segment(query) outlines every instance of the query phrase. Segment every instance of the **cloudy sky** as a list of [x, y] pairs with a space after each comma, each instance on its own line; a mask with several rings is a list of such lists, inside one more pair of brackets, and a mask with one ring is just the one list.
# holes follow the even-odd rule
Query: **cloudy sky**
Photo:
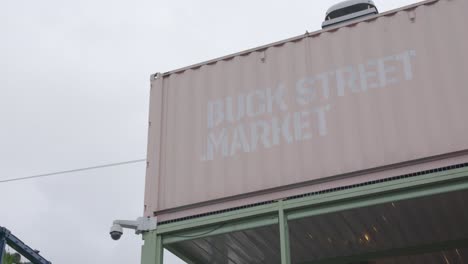
[[[301, 34], [319, 29], [326, 9], [336, 0], [300, 0], [292, 1], [258, 0], [219, 1], [99, 0], [64, 1], [60, 0], [0, 0], [0, 180], [142, 158], [146, 157], [149, 81], [150, 73], [162, 72]], [[140, 263], [141, 238], [128, 231], [118, 243], [110, 239], [107, 233], [113, 219], [134, 219], [142, 214], [145, 165], [142, 163], [25, 181], [0, 183], [0, 226], [5, 226], [32, 246], [38, 249], [53, 263]], [[380, 12], [417, 2], [413, 0], [376, 0]], [[181, 263], [169, 255], [166, 263]]]

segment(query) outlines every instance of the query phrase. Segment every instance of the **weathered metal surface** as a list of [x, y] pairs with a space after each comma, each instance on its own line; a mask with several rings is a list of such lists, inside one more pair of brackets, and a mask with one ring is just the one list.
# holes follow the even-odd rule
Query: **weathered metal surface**
[[[354, 181], [349, 178], [337, 180], [336, 176], [362, 172], [359, 177], [366, 178], [373, 174], [385, 175], [381, 168], [414, 161], [421, 161], [417, 166], [433, 166], [451, 160], [426, 159], [437, 156], [454, 159], [468, 149], [468, 122], [464, 122], [468, 107], [468, 54], [466, 50], [468, 39], [466, 12], [468, 0], [428, 1], [371, 18], [299, 37], [157, 76], [152, 82], [145, 206], [145, 215], [158, 214], [161, 220], [190, 215], [263, 201], [268, 198], [307, 191], [314, 186], [314, 181], [332, 179], [337, 181], [322, 184], [335, 185]], [[465, 155], [457, 159], [468, 160]]]

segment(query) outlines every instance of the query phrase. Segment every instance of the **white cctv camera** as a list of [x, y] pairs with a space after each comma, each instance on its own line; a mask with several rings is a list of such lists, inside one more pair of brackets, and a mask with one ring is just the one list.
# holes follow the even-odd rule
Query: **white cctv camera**
[[124, 220], [115, 220], [110, 230], [110, 234], [112, 239], [115, 240], [119, 240], [123, 234], [123, 228], [126, 228], [135, 230], [135, 233], [138, 234], [145, 232], [156, 230], [157, 226], [157, 218], [155, 217], [139, 217], [136, 221]]
[[111, 238], [114, 240], [119, 240], [123, 234], [123, 229], [120, 225], [116, 224], [113, 224], [110, 231]]

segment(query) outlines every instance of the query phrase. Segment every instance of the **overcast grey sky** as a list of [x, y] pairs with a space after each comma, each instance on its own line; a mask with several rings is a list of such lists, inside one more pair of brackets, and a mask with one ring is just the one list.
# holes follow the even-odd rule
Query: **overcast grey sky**
[[[0, 0], [0, 180], [5, 179], [142, 158], [146, 157], [149, 81], [150, 74], [165, 71], [294, 36], [319, 29], [326, 9], [338, 0], [313, 0], [279, 1], [273, 0], [205, 1], [93, 0], [66, 1], [62, 0]], [[140, 263], [141, 238], [128, 231], [119, 242], [112, 241], [107, 233], [113, 219], [134, 219], [142, 214], [145, 167], [143, 163], [32, 180], [0, 184], [0, 225], [7, 227], [54, 263]], [[411, 0], [375, 0], [381, 12], [419, 1]], [[170, 257], [166, 263], [181, 263]]]

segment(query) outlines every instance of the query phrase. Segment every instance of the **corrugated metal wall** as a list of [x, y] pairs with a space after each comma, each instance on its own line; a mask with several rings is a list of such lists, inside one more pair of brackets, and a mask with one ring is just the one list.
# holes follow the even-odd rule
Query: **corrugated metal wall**
[[[152, 82], [145, 210], [146, 214], [221, 199], [324, 178], [468, 149], [468, 125], [466, 121], [468, 90], [468, 39], [466, 13], [468, 5], [466, 0], [442, 0], [427, 2], [356, 23], [295, 38], [269, 46], [161, 75]], [[248, 202], [254, 203], [259, 201], [253, 196]]]

